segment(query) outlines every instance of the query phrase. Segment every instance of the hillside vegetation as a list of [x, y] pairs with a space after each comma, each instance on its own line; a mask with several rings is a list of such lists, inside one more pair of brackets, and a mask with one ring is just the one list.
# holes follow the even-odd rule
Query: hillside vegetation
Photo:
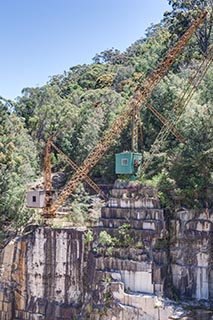
[[[118, 114], [124, 109], [135, 88], [144, 80], [163, 58], [168, 50], [204, 8], [209, 12], [206, 21], [201, 25], [167, 75], [155, 89], [149, 101], [166, 119], [172, 120], [179, 109], [173, 106], [186, 87], [190, 77], [209, 53], [212, 45], [212, 0], [170, 0], [171, 11], [165, 13], [161, 22], [148, 28], [145, 37], [137, 40], [123, 52], [112, 48], [96, 54], [91, 64], [72, 66], [62, 74], [52, 76], [49, 82], [41, 87], [23, 89], [21, 96], [14, 101], [8, 101], [1, 97], [0, 108], [0, 213], [1, 232], [8, 228], [23, 224], [28, 220], [32, 212], [25, 207], [25, 195], [27, 184], [41, 176], [45, 142], [52, 133], [58, 133], [55, 142], [73, 161], [80, 165]], [[191, 207], [202, 207], [211, 206], [210, 194], [213, 183], [212, 161], [213, 157], [212, 130], [213, 116], [213, 66], [211, 66], [188, 104], [176, 126], [186, 139], [186, 144], [181, 143], [171, 134], [156, 154], [142, 181], [144, 181], [158, 186], [161, 193], [162, 204], [168, 207], [176, 204]], [[113, 183], [116, 178], [114, 171], [114, 153], [130, 149], [131, 141], [130, 126], [91, 172], [91, 177], [98, 183]], [[162, 126], [161, 122], [155, 117], [147, 107], [143, 106], [141, 110], [142, 132], [139, 141], [139, 149], [145, 158]], [[70, 168], [53, 153], [52, 158], [54, 172], [63, 171], [67, 180], [71, 174]], [[79, 191], [78, 198], [82, 200]]]

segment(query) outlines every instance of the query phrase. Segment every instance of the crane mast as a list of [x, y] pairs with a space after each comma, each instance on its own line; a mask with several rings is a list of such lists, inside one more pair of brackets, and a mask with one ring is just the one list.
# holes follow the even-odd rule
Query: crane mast
[[45, 149], [44, 172], [44, 182], [45, 198], [45, 202], [44, 213], [45, 215], [50, 213], [51, 209], [51, 206], [53, 202], [53, 188], [52, 184], [51, 167], [51, 143], [53, 138], [54, 137], [50, 136], [47, 141]]
[[200, 16], [183, 35], [179, 40], [176, 45], [169, 50], [167, 56], [159, 66], [147, 77], [142, 86], [136, 88], [133, 95], [130, 99], [125, 110], [121, 114], [114, 122], [111, 127], [105, 134], [100, 141], [84, 161], [82, 165], [78, 168], [72, 178], [65, 187], [60, 194], [54, 203], [52, 203], [49, 209], [49, 214], [55, 214], [57, 210], [75, 189], [80, 183], [86, 177], [90, 171], [98, 162], [105, 153], [115, 141], [121, 134], [124, 129], [125, 129], [132, 118], [133, 112], [139, 112], [143, 105], [144, 105], [154, 89], [157, 85], [167, 73], [170, 68], [174, 62], [177, 56], [181, 51], [193, 34], [197, 28], [203, 21], [208, 13], [204, 11]]
[[138, 111], [137, 113], [135, 107], [132, 113], [132, 124], [131, 133], [132, 131], [131, 138], [132, 136], [131, 146], [132, 152], [138, 152], [138, 134], [139, 124], [140, 114]]

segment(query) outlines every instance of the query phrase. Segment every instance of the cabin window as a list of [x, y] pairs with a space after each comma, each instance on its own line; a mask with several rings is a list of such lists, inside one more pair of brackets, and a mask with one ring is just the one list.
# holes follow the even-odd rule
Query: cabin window
[[36, 202], [36, 196], [32, 196], [32, 202]]
[[123, 166], [128, 166], [128, 159], [125, 159], [125, 158], [121, 160], [122, 167]]

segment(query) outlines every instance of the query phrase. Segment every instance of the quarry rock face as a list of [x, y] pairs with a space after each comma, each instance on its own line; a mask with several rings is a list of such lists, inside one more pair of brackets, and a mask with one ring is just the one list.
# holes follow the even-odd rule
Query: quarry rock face
[[83, 290], [84, 245], [83, 242], [83, 231], [72, 229], [65, 229], [37, 228], [28, 234], [9, 243], [3, 251], [1, 255], [0, 300], [0, 319], [70, 319], [76, 315], [76, 311], [79, 307], [78, 302], [82, 300]]
[[[117, 183], [112, 191], [112, 196], [107, 206], [103, 207], [99, 225], [93, 229], [94, 241], [89, 244], [85, 242], [85, 228], [67, 228], [33, 227], [26, 230], [25, 234], [12, 240], [3, 250], [0, 255], [0, 320], [37, 320], [100, 319], [117, 320], [126, 319], [147, 320], [190, 319], [189, 314], [166, 297], [191, 300], [195, 303], [201, 300], [205, 302], [208, 306], [213, 304], [213, 212], [203, 210], [197, 211], [182, 209], [169, 216], [161, 209], [155, 190], [142, 186], [135, 187], [130, 184], [121, 185]], [[104, 245], [100, 243], [100, 238], [103, 231], [114, 241], [111, 245]]]
[[176, 220], [171, 221], [171, 228], [173, 231], [171, 235], [170, 251], [171, 259], [172, 281], [175, 288], [180, 296], [201, 300], [208, 300], [213, 302], [213, 215], [205, 211], [198, 213], [191, 211], [182, 210], [176, 213]]

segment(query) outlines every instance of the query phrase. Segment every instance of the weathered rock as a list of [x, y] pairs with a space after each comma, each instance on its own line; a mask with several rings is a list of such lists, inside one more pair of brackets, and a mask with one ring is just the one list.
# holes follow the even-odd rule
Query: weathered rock
[[[163, 210], [159, 208], [159, 201], [155, 196], [156, 192], [149, 189], [141, 190], [139, 186], [132, 188], [131, 184], [125, 184], [124, 188], [130, 192], [130, 198], [125, 198], [119, 182], [112, 194], [120, 197], [111, 199], [107, 207], [103, 208], [99, 227], [94, 228], [95, 242], [97, 246], [100, 231], [106, 231], [113, 237], [117, 239], [121, 236], [119, 232], [124, 224], [128, 226], [116, 246], [111, 248], [110, 253], [103, 247], [98, 246], [98, 252], [85, 250], [84, 229], [69, 228], [59, 229], [52, 229], [48, 227], [33, 228], [26, 234], [15, 239], [8, 244], [0, 254], [0, 320], [42, 320], [95, 319], [119, 320], [124, 319], [147, 320], [190, 319], [191, 314], [186, 315], [183, 309], [177, 309], [173, 302], [163, 298], [169, 291], [183, 299], [204, 300], [209, 308], [209, 302], [213, 304], [213, 216], [212, 212], [180, 210], [174, 214], [175, 219], [166, 222]], [[128, 241], [126, 244], [124, 235]]]
[[69, 319], [76, 314], [76, 311], [81, 304], [83, 295], [83, 284], [84, 252], [83, 231], [74, 229], [63, 229], [39, 228], [30, 234], [16, 239], [7, 246], [1, 255], [2, 269], [0, 281], [0, 303], [2, 303], [0, 318], [2, 320], [6, 310], [8, 313], [8, 319], [30, 319], [31, 315], [34, 315], [35, 319]]
[[173, 225], [174, 231], [171, 235], [171, 243], [170, 247], [171, 257], [171, 264], [173, 283], [175, 288], [182, 298], [186, 297], [190, 298], [209, 300], [213, 302], [213, 214], [210, 212], [207, 220], [203, 217], [207, 218], [205, 212], [194, 212], [194, 219], [191, 213], [194, 211], [186, 211], [177, 213], [177, 221], [173, 221]]

